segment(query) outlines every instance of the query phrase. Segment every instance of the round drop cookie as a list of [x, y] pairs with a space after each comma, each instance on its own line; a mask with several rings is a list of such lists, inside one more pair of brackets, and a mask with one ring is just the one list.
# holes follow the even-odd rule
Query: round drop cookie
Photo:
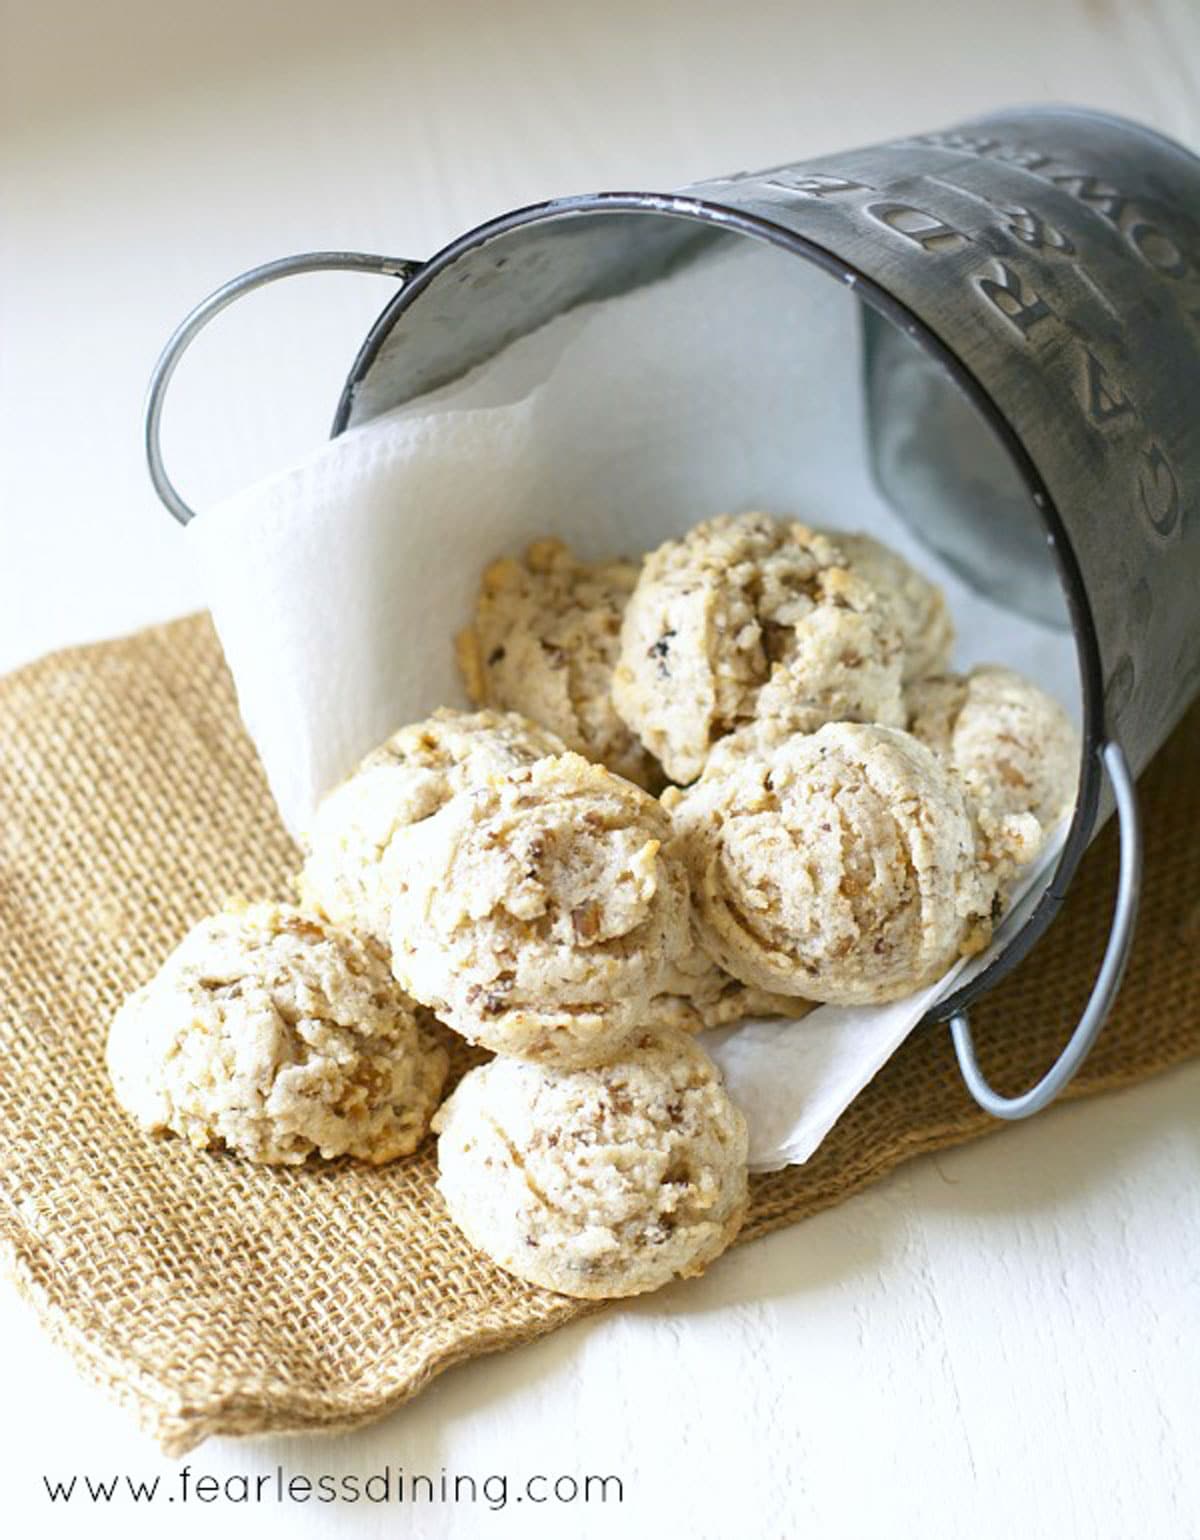
[[959, 954], [976, 950], [986, 941], [992, 894], [978, 873], [972, 826], [958, 782], [925, 746], [903, 731], [880, 726], [838, 723], [790, 739], [769, 755], [711, 777], [675, 799], [674, 816], [690, 872], [697, 924], [706, 948], [729, 973], [758, 988], [839, 1004], [873, 1003], [898, 998], [936, 980]]
[[955, 639], [954, 626], [942, 590], [889, 547], [865, 533], [849, 534], [838, 531], [829, 533], [854, 570], [874, 588], [901, 639], [903, 650], [903, 678], [905, 683], [947, 669]]
[[975, 668], [965, 676], [935, 677], [913, 684], [906, 693], [911, 732], [934, 751], [960, 780], [977, 826], [982, 858], [999, 880], [1036, 858], [1050, 830], [1074, 806], [1081, 758], [1080, 735], [1062, 707], [1038, 687], [1010, 669], [989, 665]]
[[530, 546], [521, 562], [507, 557], [490, 565], [483, 574], [474, 624], [459, 634], [455, 650], [471, 701], [519, 712], [554, 731], [568, 747], [652, 791], [663, 784], [662, 769], [617, 714], [611, 700], [611, 680], [616, 663], [622, 615], [638, 578], [638, 565], [620, 560], [594, 565], [578, 561], [562, 541], [545, 537]]
[[112, 1022], [106, 1060], [118, 1101], [142, 1126], [154, 1132], [172, 1131], [198, 1147], [224, 1147], [254, 1162], [297, 1165], [313, 1153], [329, 1159], [346, 1154], [376, 1165], [410, 1153], [424, 1136], [448, 1071], [446, 1052], [426, 1032], [379, 954], [347, 933], [289, 907], [260, 904], [211, 916], [193, 928], [151, 981], [128, 998]]
[[622, 1297], [656, 1289], [674, 1278], [697, 1275], [729, 1246], [741, 1225], [747, 1204], [747, 1133], [744, 1118], [726, 1094], [713, 1061], [683, 1032], [642, 1032], [617, 1061], [593, 1069], [555, 1070], [499, 1058], [469, 1073], [437, 1114], [439, 1186], [452, 1218], [471, 1243], [510, 1273], [545, 1288], [582, 1298]]
[[791, 731], [810, 731], [831, 719], [903, 723], [901, 692], [902, 648], [890, 615], [872, 587], [849, 567], [842, 552], [829, 538], [801, 524], [779, 520], [762, 512], [715, 518], [662, 545], [647, 558], [625, 614], [612, 692], [617, 711], [678, 783], [696, 779], [714, 742], [755, 718], [775, 720]]
[[431, 816], [457, 793], [493, 775], [563, 751], [559, 738], [517, 714], [485, 710], [471, 713], [442, 708], [425, 720], [402, 728], [363, 760], [357, 769], [320, 802], [305, 838], [306, 859], [298, 881], [301, 903], [386, 948], [390, 937], [392, 895], [386, 869], [386, 855], [398, 831]]
[[689, 947], [687, 884], [681, 861], [667, 849], [671, 821], [657, 801], [631, 783], [569, 752], [496, 777], [396, 837], [392, 855], [397, 888], [392, 908], [392, 966], [403, 986], [461, 1034], [496, 1051], [558, 1064], [591, 1064], [612, 1056], [641, 1023], [650, 999], [662, 990], [669, 969]]

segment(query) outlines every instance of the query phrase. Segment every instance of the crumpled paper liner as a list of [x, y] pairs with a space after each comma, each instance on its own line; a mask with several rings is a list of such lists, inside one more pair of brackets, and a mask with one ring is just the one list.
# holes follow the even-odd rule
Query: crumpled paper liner
[[[208, 1435], [351, 1427], [385, 1414], [457, 1361], [524, 1342], [595, 1308], [514, 1281], [468, 1247], [446, 1217], [435, 1189], [433, 1146], [388, 1168], [260, 1169], [136, 1133], [113, 1103], [102, 1064], [106, 1025], [120, 998], [149, 975], [190, 924], [231, 895], [286, 895], [296, 861], [237, 713], [231, 682], [208, 619], [197, 616], [123, 640], [55, 655], [0, 682], [0, 1256], [48, 1331], [70, 1349], [83, 1373], [129, 1409], [170, 1455], [183, 1453]], [[1200, 1053], [1200, 708], [1186, 719], [1141, 784], [1147, 824], [1147, 882], [1136, 951], [1115, 1013], [1070, 1096], [1125, 1086]], [[918, 1030], [848, 1110], [809, 1163], [755, 1179], [746, 1241], [846, 1198], [911, 1156], [995, 1130], [962, 1089], [944, 1028]], [[1041, 1073], [1059, 1049], [1088, 990], [1107, 932], [1115, 866], [1113, 830], [1085, 858], [1062, 917], [1034, 955], [974, 1013], [981, 1061], [1000, 1089], [1017, 1090]]]

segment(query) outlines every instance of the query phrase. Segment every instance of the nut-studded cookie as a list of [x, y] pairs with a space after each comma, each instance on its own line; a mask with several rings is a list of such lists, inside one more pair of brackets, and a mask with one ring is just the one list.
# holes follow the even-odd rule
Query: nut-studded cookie
[[662, 763], [670, 779], [684, 784], [697, 778], [715, 742], [754, 719], [772, 720], [788, 731], [810, 731], [830, 720], [874, 721], [902, 725], [902, 646], [890, 612], [831, 539], [801, 524], [758, 513], [713, 518], [648, 555], [622, 623], [619, 661], [613, 677], [613, 700], [619, 714]]
[[671, 969], [664, 991], [652, 999], [647, 1024], [674, 1026], [689, 1032], [698, 1032], [754, 1017], [786, 1017], [799, 1020], [814, 1008], [814, 1002], [753, 987], [742, 982], [720, 967], [701, 945], [697, 945]]
[[906, 693], [910, 731], [943, 759], [960, 781], [976, 825], [981, 858], [997, 880], [1003, 882], [1038, 855], [1050, 830], [1072, 808], [1077, 792], [1081, 753], [1079, 733], [1061, 706], [1035, 685], [1011, 669], [986, 664], [963, 676], [933, 677], [911, 685]]
[[992, 892], [979, 873], [972, 827], [960, 785], [932, 752], [904, 731], [872, 725], [836, 723], [809, 735], [795, 735], [763, 758], [749, 757], [670, 799], [690, 874], [697, 926], [706, 948], [725, 969], [751, 986], [841, 1005], [896, 999], [934, 981], [960, 953], [977, 950], [988, 937]]
[[227, 1148], [254, 1162], [294, 1165], [315, 1154], [329, 1159], [346, 1154], [376, 1165], [413, 1151], [424, 1135], [448, 1070], [446, 1052], [426, 1031], [378, 952], [317, 918], [285, 906], [260, 904], [211, 916], [195, 926], [150, 982], [129, 997], [111, 1024], [106, 1059], [117, 1099], [139, 1124], [154, 1132], [172, 1131], [199, 1147]]
[[726, 1094], [714, 1063], [683, 1033], [666, 1029], [641, 1033], [615, 1062], [591, 1069], [557, 1070], [499, 1058], [469, 1073], [437, 1114], [439, 1186], [450, 1213], [469, 1241], [507, 1271], [543, 1287], [581, 1298], [624, 1297], [657, 1288], [675, 1278], [697, 1275], [728, 1246], [741, 1226], [747, 1203], [747, 1133], [744, 1118]]
[[466, 687], [473, 702], [519, 712], [556, 733], [568, 747], [653, 791], [663, 784], [662, 768], [616, 713], [610, 696], [624, 609], [637, 581], [638, 565], [620, 560], [590, 565], [577, 559], [562, 541], [546, 537], [532, 544], [520, 561], [505, 557], [484, 570], [474, 623], [459, 634], [455, 648]]
[[365, 758], [356, 770], [321, 801], [305, 837], [306, 859], [298, 882], [302, 904], [386, 948], [391, 934], [391, 896], [384, 870], [387, 853], [398, 831], [429, 817], [460, 791], [491, 776], [564, 750], [559, 738], [518, 714], [486, 710], [470, 713], [443, 707], [425, 720], [403, 727]]
[[657, 801], [621, 777], [570, 753], [498, 775], [396, 836], [390, 854], [393, 971], [405, 988], [463, 1036], [499, 1052], [565, 1065], [596, 1063], [613, 1056], [642, 1021], [651, 998], [662, 991], [672, 966], [690, 947], [687, 884], [681, 861], [668, 850], [671, 822]]

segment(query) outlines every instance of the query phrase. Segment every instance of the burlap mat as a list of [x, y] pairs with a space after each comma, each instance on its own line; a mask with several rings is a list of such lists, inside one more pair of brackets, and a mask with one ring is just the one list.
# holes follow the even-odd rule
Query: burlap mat
[[[352, 1427], [399, 1405], [452, 1363], [528, 1340], [593, 1308], [515, 1282], [470, 1251], [445, 1217], [435, 1190], [433, 1151], [384, 1169], [263, 1170], [136, 1134], [111, 1101], [101, 1058], [106, 1024], [123, 994], [145, 979], [192, 922], [231, 895], [285, 894], [297, 854], [276, 818], [209, 621], [198, 616], [117, 642], [56, 655], [0, 682], [0, 1252], [46, 1328], [70, 1349], [84, 1374], [126, 1406], [169, 1453], [182, 1453], [209, 1434]], [[1194, 710], [1141, 785], [1148, 826], [1147, 885], [1136, 952], [1116, 1014], [1071, 1094], [1082, 1095], [1135, 1082], [1200, 1051], [1200, 718]], [[922, 1029], [857, 1101], [808, 1165], [756, 1180], [746, 1241], [839, 1201], [917, 1153], [969, 1140], [993, 1128], [963, 1093], [943, 1029]], [[1049, 1064], [1085, 996], [1106, 935], [1115, 864], [1111, 830], [1085, 860], [1065, 913], [1034, 957], [976, 1013], [982, 1061], [1001, 1088], [1018, 1089]]]

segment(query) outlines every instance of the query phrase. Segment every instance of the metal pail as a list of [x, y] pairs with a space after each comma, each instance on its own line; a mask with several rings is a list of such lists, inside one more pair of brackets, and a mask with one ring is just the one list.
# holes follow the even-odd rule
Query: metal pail
[[[983, 593], [1035, 617], [1071, 626], [1081, 676], [1084, 747], [1076, 812], [1051, 882], [1023, 925], [986, 968], [939, 1005], [933, 1018], [950, 1022], [962, 1070], [975, 1097], [999, 1117], [1021, 1117], [1050, 1101], [1082, 1061], [1117, 991], [1132, 936], [1140, 875], [1140, 841], [1133, 783], [1200, 688], [1200, 158], [1141, 125], [1086, 110], [1054, 106], [998, 112], [949, 130], [701, 182], [675, 193], [617, 192], [562, 198], [512, 212], [467, 233], [425, 263], [335, 251], [281, 259], [240, 276], [202, 302], [171, 338], [154, 372], [145, 421], [150, 472], [163, 502], [181, 522], [192, 516], [161, 464], [159, 430], [164, 393], [178, 360], [199, 329], [237, 297], [287, 274], [349, 267], [402, 283], [367, 336], [340, 395], [334, 434], [456, 379], [563, 311], [650, 283], [734, 234], [782, 248], [853, 289], [862, 307], [862, 377], [873, 474], [885, 497], [915, 532]], [[1120, 816], [1122, 865], [1112, 933], [1089, 1003], [1058, 1064], [1023, 1097], [1001, 1098], [986, 1085], [974, 1056], [966, 1006], [1023, 958], [1058, 910], [1086, 845], [1114, 804]]]

